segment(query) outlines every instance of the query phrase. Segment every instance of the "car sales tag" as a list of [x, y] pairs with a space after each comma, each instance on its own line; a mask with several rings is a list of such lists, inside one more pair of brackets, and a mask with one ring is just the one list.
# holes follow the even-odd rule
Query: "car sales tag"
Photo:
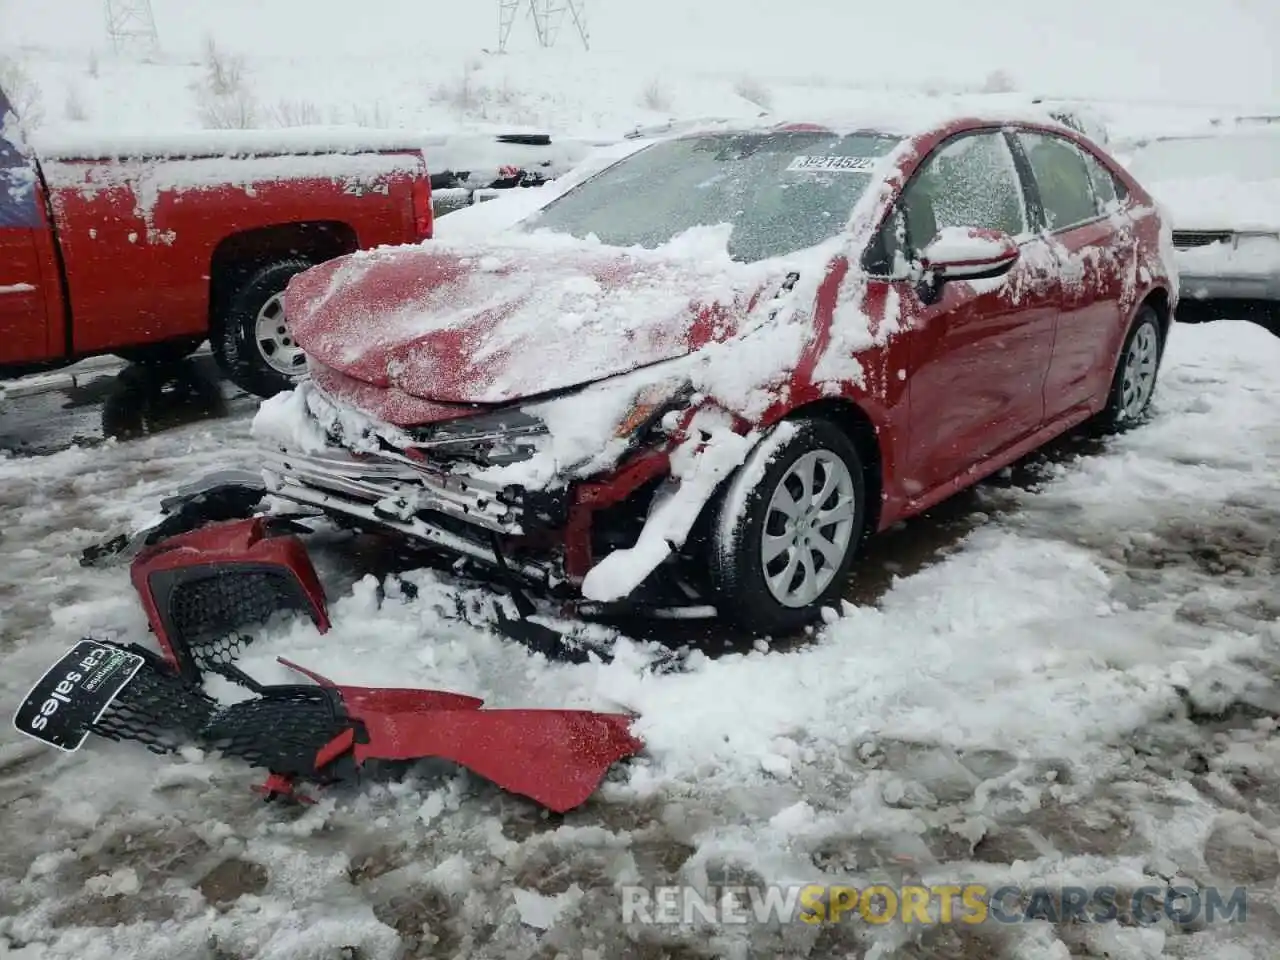
[[796, 156], [786, 169], [790, 171], [805, 171], [824, 172], [828, 171], [851, 172], [869, 172], [874, 169], [877, 159], [869, 157], [831, 156]]
[[86, 639], [76, 644], [33, 686], [14, 716], [14, 727], [20, 732], [66, 752], [76, 751], [83, 745], [92, 727], [144, 664], [144, 658], [134, 653]]

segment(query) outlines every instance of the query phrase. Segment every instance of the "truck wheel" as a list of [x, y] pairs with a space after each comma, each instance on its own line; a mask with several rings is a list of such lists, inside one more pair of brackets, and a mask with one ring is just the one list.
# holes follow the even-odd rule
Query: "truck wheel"
[[129, 363], [150, 366], [164, 366], [175, 364], [191, 355], [203, 342], [202, 337], [187, 337], [151, 344], [142, 345], [116, 350], [115, 355]]
[[268, 398], [293, 387], [306, 372], [305, 355], [293, 340], [283, 313], [283, 294], [292, 277], [312, 267], [311, 261], [290, 259], [272, 263], [257, 270], [232, 295], [220, 320], [211, 333], [211, 344], [218, 362], [227, 378], [242, 389], [259, 397]]

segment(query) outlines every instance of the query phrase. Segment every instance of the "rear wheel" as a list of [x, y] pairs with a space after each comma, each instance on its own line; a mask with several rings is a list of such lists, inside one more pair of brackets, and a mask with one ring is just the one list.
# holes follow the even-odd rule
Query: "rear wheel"
[[265, 398], [290, 389], [301, 379], [306, 370], [304, 353], [294, 340], [283, 312], [283, 295], [290, 279], [314, 265], [306, 260], [290, 259], [275, 262], [259, 269], [248, 278], [231, 297], [223, 314], [211, 335], [211, 344], [220, 366], [228, 379], [249, 393]]
[[1106, 406], [1098, 418], [1098, 426], [1105, 432], [1113, 432], [1139, 423], [1147, 416], [1155, 391], [1164, 344], [1164, 332], [1158, 315], [1152, 306], [1144, 305], [1138, 312], [1126, 337], [1114, 375]]
[[824, 419], [784, 422], [756, 448], [726, 489], [713, 518], [709, 547], [712, 584], [720, 617], [740, 628], [756, 634], [778, 634], [796, 631], [819, 618], [822, 608], [837, 603], [864, 533], [866, 512], [863, 465], [855, 445], [841, 429]]

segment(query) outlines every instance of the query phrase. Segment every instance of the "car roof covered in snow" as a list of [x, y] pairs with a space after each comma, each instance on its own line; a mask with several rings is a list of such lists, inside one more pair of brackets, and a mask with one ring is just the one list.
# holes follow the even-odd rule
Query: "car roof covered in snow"
[[786, 114], [763, 113], [753, 117], [706, 118], [638, 129], [627, 135], [632, 138], [700, 136], [715, 133], [773, 132], [786, 129], [815, 129], [840, 134], [871, 131], [902, 137], [920, 136], [962, 122], [981, 124], [1026, 123], [1082, 133], [1076, 126], [1063, 122], [1063, 109], [1044, 104], [1037, 104], [1026, 98], [1010, 99], [989, 95], [942, 97], [907, 97], [885, 94], [836, 113]]

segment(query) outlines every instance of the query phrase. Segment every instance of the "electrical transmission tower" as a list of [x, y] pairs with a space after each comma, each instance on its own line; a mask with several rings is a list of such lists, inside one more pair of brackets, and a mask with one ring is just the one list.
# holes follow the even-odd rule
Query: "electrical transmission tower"
[[511, 31], [519, 13], [522, 9], [533, 21], [535, 31], [540, 47], [547, 48], [553, 47], [566, 14], [572, 19], [584, 48], [589, 50], [589, 39], [585, 15], [585, 0], [498, 0], [499, 12], [499, 52], [505, 52]]
[[108, 36], [116, 52], [133, 51], [147, 53], [154, 52], [158, 45], [158, 35], [150, 0], [106, 0], [106, 15]]

